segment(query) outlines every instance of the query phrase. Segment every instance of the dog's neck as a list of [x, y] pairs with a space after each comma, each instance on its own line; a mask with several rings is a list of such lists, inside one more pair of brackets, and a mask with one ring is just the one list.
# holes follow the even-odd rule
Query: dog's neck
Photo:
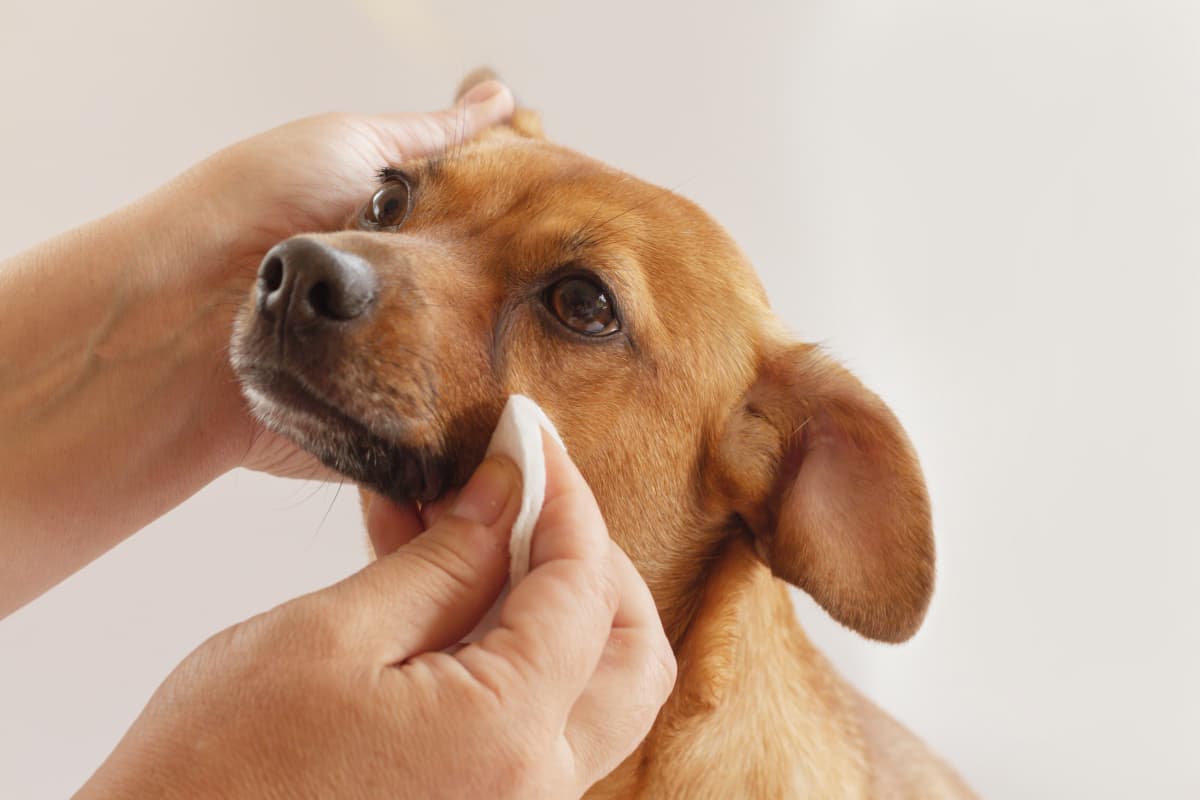
[[664, 620], [675, 644], [679, 669], [676, 687], [647, 738], [633, 755], [587, 795], [594, 798], [652, 796], [708, 797], [769, 796], [865, 797], [862, 736], [851, 712], [855, 697], [806, 638], [797, 622], [786, 586], [773, 577], [744, 540], [731, 539], [717, 556], [689, 616]]

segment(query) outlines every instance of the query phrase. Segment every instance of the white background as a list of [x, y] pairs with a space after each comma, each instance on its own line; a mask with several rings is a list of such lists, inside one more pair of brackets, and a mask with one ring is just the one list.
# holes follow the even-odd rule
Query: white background
[[[778, 311], [800, 337], [823, 342], [889, 400], [914, 437], [931, 483], [940, 549], [940, 585], [924, 630], [900, 648], [868, 643], [837, 627], [805, 598], [797, 606], [807, 629], [849, 677], [947, 756], [983, 795], [995, 798], [1200, 798], [1200, 602], [1196, 456], [1200, 428], [1200, 7], [1188, 0], [807, 0], [787, 3], [327, 2], [3, 0], [0, 14], [0, 255], [5, 255], [133, 199], [226, 143], [297, 116], [329, 109], [384, 110], [440, 107], [469, 67], [497, 66], [524, 101], [542, 110], [551, 137], [696, 199], [730, 228], [758, 266]], [[206, 636], [239, 619], [352, 571], [365, 559], [354, 493], [234, 472], [0, 626], [0, 797], [65, 797], [97, 766], [168, 670]]]

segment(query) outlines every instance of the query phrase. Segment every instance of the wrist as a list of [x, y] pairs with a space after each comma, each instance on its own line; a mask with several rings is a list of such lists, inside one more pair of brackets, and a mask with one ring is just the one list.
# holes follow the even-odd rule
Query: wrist
[[202, 434], [199, 441], [216, 470], [210, 479], [238, 465], [252, 431], [241, 392], [229, 362], [229, 345], [235, 316], [252, 290], [261, 254], [245, 244], [248, 218], [236, 188], [223, 178], [227, 171], [215, 163], [220, 153], [120, 212], [128, 236], [139, 243], [121, 331], [106, 340], [112, 351], [127, 359], [151, 348], [159, 353], [163, 379], [179, 388], [177, 409], [192, 431]]
[[185, 176], [117, 213], [115, 238], [135, 244], [113, 289], [114, 309], [108, 324], [92, 339], [94, 359], [110, 369], [123, 371], [144, 409], [174, 422], [160, 429], [176, 438], [162, 448], [173, 458], [185, 458], [210, 468], [203, 478], [205, 483], [237, 465], [229, 440], [236, 436], [244, 446], [244, 405], [227, 357], [233, 321], [253, 281], [253, 271], [235, 263], [229, 232], [212, 210], [204, 206], [194, 184]]
[[220, 267], [219, 243], [203, 238], [203, 216], [177, 222], [184, 213], [168, 214], [170, 197], [161, 192], [52, 240], [0, 266], [0, 403], [0, 452], [21, 453], [20, 459], [0, 459], [0, 507], [5, 509], [6, 536], [0, 542], [0, 616], [28, 601], [237, 464], [239, 447], [244, 452], [250, 434], [239, 391], [226, 357], [230, 326], [241, 297], [230, 282], [212, 279]]

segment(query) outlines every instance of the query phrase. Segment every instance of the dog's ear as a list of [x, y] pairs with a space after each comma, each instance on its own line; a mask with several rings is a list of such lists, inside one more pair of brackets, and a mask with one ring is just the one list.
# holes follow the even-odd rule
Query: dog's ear
[[[506, 127], [521, 136], [539, 139], [545, 138], [543, 132], [540, 114], [533, 110], [518, 105]], [[477, 85], [486, 81], [499, 79], [497, 73], [488, 67], [481, 67], [470, 72], [460, 83], [455, 95], [456, 102]]]
[[869, 638], [893, 642], [907, 640], [921, 624], [933, 590], [934, 553], [928, 497], [915, 452], [891, 410], [844, 368], [827, 358], [814, 345], [779, 345], [763, 356], [757, 379], [728, 423], [719, 444], [721, 488], [755, 537], [758, 553], [776, 575], [806, 591], [836, 619]]

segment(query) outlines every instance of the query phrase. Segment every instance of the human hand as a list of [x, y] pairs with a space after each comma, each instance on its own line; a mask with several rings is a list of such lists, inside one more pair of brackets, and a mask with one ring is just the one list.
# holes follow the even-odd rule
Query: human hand
[[[475, 86], [453, 108], [433, 113], [352, 114], [330, 113], [295, 121], [233, 145], [201, 163], [159, 192], [155, 202], [166, 208], [177, 208], [182, 201], [194, 206], [202, 226], [197, 229], [215, 255], [185, 277], [202, 294], [213, 294], [230, 311], [244, 300], [267, 249], [297, 233], [337, 230], [371, 197], [379, 168], [438, 153], [511, 116], [514, 98], [504, 85], [492, 79]], [[267, 430], [248, 414], [240, 396], [223, 397], [218, 422], [241, 442], [250, 442], [240, 455], [240, 465], [289, 477], [310, 477], [325, 474], [311, 457], [299, 450], [292, 442]], [[225, 381], [233, 396], [237, 388]], [[229, 340], [226, 327], [223, 345]]]
[[268, 248], [297, 233], [340, 229], [377, 187], [376, 174], [381, 167], [441, 152], [508, 118], [513, 110], [513, 97], [505, 85], [492, 79], [475, 86], [453, 108], [431, 113], [407, 112], [376, 114], [328, 113], [294, 121], [228, 147], [193, 168], [182, 180], [189, 192], [206, 200], [210, 229], [224, 244], [234, 265], [254, 272]]
[[674, 682], [675, 662], [648, 589], [624, 553], [610, 540], [591, 491], [563, 451], [546, 439], [547, 498], [533, 538], [530, 574], [506, 597], [498, 628], [452, 655], [442, 652], [469, 632], [495, 599], [507, 575], [507, 536], [519, 508], [519, 475], [510, 461], [487, 459], [461, 493], [421, 512], [374, 499], [368, 525], [380, 559], [336, 586], [305, 596], [232, 628], [203, 644], [166, 680], [124, 739], [79, 796], [248, 797], [372, 796], [577, 797], [624, 759], [645, 736]]

